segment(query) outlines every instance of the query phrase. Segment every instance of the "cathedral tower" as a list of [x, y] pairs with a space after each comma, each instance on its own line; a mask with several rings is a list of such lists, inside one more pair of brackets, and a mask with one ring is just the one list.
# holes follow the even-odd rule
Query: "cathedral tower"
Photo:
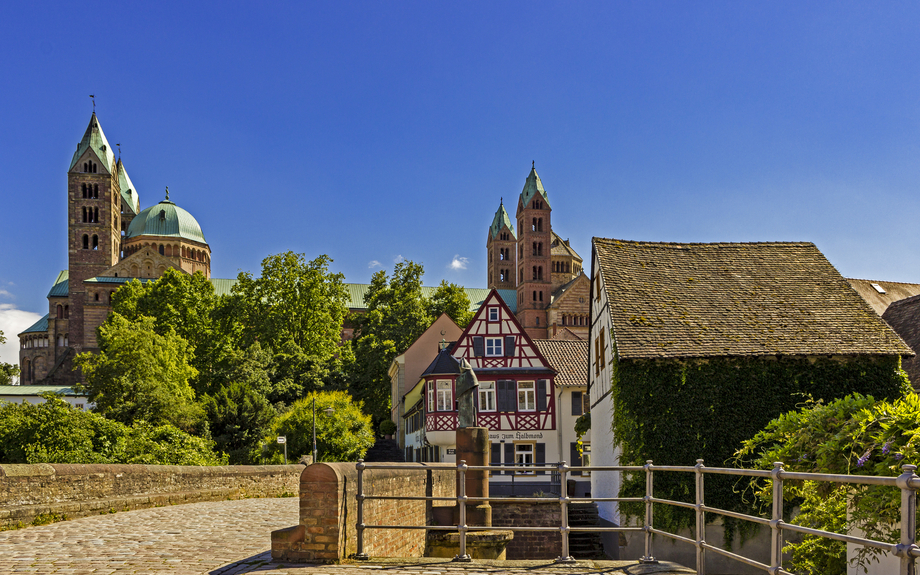
[[512, 290], [516, 288], [515, 276], [517, 265], [516, 243], [517, 239], [512, 221], [502, 201], [489, 228], [487, 240], [488, 288]]
[[78, 346], [84, 340], [85, 280], [96, 276], [119, 261], [120, 245], [120, 216], [122, 202], [115, 156], [102, 130], [94, 112], [84, 135], [77, 148], [68, 171], [68, 232], [69, 286], [69, 340]]
[[546, 191], [533, 166], [519, 198], [516, 215], [518, 228], [517, 316], [522, 326], [531, 338], [540, 339], [548, 338], [547, 314], [546, 309], [550, 304], [552, 292], [551, 225], [551, 210]]

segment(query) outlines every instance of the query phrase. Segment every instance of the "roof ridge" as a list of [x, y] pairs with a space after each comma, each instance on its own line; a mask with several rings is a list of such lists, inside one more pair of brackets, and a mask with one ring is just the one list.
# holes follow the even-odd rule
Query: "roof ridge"
[[892, 284], [907, 285], [920, 286], [920, 283], [906, 282], [893, 281], [887, 280], [869, 279], [861, 278], [851, 278], [847, 277], [846, 280], [851, 281], [849, 280], [858, 281], [863, 281], [873, 283], [881, 283]]
[[659, 242], [640, 240], [629, 240], [613, 238], [606, 238], [595, 236], [591, 240], [607, 243], [617, 242], [630, 244], [680, 248], [687, 246], [715, 247], [728, 246], [815, 246], [814, 242], [802, 241], [772, 241], [750, 242], [690, 242], [668, 241]]

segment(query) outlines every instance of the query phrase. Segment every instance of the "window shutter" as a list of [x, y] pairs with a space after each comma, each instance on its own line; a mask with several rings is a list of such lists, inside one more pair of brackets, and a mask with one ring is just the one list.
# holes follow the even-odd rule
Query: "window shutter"
[[[515, 462], [515, 448], [513, 443], [506, 443], [504, 449], [504, 463], [507, 465], [513, 465]], [[508, 468], [510, 469], [504, 472], [507, 475], [513, 475], [514, 471], [513, 468]]]
[[504, 354], [507, 357], [513, 357], [515, 354], [515, 336], [511, 335], [512, 336], [505, 336], [504, 341], [504, 347], [505, 345]]
[[481, 336], [474, 336], [473, 339], [474, 357], [480, 357], [484, 356], [484, 338]]
[[[501, 458], [500, 443], [490, 443], [490, 453], [489, 466], [496, 466], [501, 464]], [[499, 471], [490, 471], [488, 476], [496, 475], [500, 473]]]
[[573, 391], [571, 394], [571, 416], [582, 416], [582, 391]]
[[547, 387], [548, 381], [544, 379], [545, 380], [538, 380], [536, 387], [536, 395], [537, 411], [547, 411]]
[[[581, 458], [578, 451], [577, 442], [570, 442], [570, 466], [582, 466]], [[572, 472], [573, 476], [574, 474], [581, 475], [581, 472]]]
[[[535, 464], [538, 466], [542, 466], [545, 462], [545, 443], [537, 443], [535, 446]], [[542, 470], [537, 471], [537, 474], [541, 475], [545, 474], [545, 471], [541, 469]]]
[[514, 384], [514, 380], [499, 380], [497, 383], [498, 390], [497, 403], [497, 410], [500, 412], [511, 412], [516, 411], [516, 405]]

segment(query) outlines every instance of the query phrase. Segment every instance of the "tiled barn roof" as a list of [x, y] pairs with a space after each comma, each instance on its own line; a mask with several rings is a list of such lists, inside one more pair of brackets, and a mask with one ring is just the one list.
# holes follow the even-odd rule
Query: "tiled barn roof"
[[[901, 300], [890, 304], [882, 317], [915, 352], [920, 348], [920, 295]], [[911, 358], [903, 358], [902, 365], [915, 389], [920, 388], [920, 354]]]
[[909, 355], [913, 353], [844, 279], [812, 243], [722, 243], [700, 244], [652, 243], [593, 238], [593, 245], [600, 263], [613, 326], [613, 336], [621, 358], [647, 358], [786, 355], [847, 355], [854, 354]]
[[540, 352], [557, 373], [554, 380], [556, 385], [567, 386], [586, 386], [588, 375], [588, 343], [585, 339], [580, 341], [572, 340], [538, 340], [533, 340]]

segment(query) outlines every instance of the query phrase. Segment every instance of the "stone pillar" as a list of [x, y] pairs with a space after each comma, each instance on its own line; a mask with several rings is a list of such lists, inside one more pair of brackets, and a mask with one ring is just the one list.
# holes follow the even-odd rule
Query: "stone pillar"
[[[481, 427], [466, 427], [456, 429], [456, 455], [457, 461], [464, 460], [469, 466], [482, 466], [489, 465], [490, 453], [489, 429]], [[467, 497], [489, 497], [489, 489], [488, 472], [484, 470], [466, 471], [465, 487]], [[475, 502], [466, 506], [467, 520], [467, 525], [482, 526], [492, 526], [491, 506], [486, 502]]]

